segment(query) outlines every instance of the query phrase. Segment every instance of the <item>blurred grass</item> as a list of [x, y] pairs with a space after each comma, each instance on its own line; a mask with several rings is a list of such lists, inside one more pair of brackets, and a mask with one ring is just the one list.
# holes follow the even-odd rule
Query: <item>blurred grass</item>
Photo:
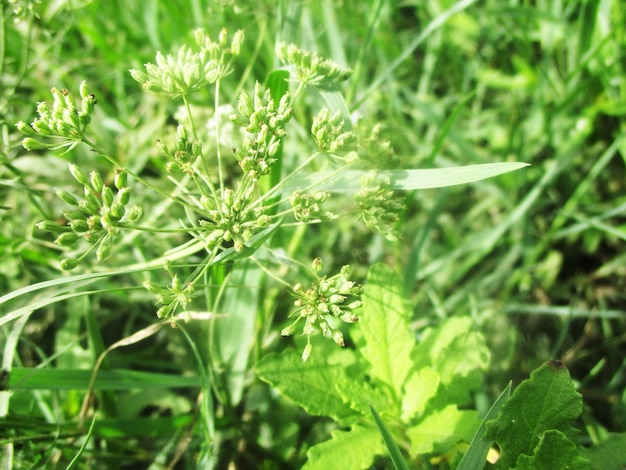
[[[201, 25], [214, 36], [223, 27], [246, 30], [246, 45], [232, 81], [224, 86], [227, 101], [241, 88], [266, 79], [275, 65], [273, 47], [276, 40], [295, 42], [354, 69], [354, 74], [343, 90], [351, 112], [380, 125], [407, 169], [511, 161], [531, 162], [532, 167], [468, 186], [410, 192], [402, 242], [393, 246], [346, 220], [302, 233], [287, 230], [273, 241], [305, 263], [319, 255], [330, 265], [349, 263], [363, 276], [368, 265], [383, 258], [404, 274], [405, 291], [414, 303], [416, 330], [447, 316], [471, 314], [487, 334], [492, 347], [493, 367], [485, 392], [491, 403], [510, 379], [522, 378], [540, 363], [557, 355], [565, 360], [586, 401], [586, 428], [623, 432], [626, 426], [626, 338], [625, 179], [626, 50], [625, 9], [618, 0], [474, 2], [368, 0], [355, 5], [332, 1], [234, 2], [230, 1], [130, 2], [114, 0], [85, 2], [2, 2], [0, 198], [0, 296], [62, 276], [55, 268], [60, 255], [55, 246], [32, 228], [42, 218], [54, 218], [61, 208], [52, 189], [72, 185], [63, 160], [40, 152], [29, 154], [20, 147], [15, 122], [34, 118], [35, 102], [46, 99], [52, 86], [74, 90], [85, 79], [98, 97], [98, 112], [92, 129], [98, 142], [124, 165], [166, 186], [154, 140], [173, 135], [175, 102], [142, 92], [127, 71], [154, 60], [155, 51], [172, 52], [191, 39], [193, 29]], [[56, 290], [43, 291], [44, 304], [25, 296], [0, 307], [3, 314], [38, 306], [17, 335], [14, 364], [31, 369], [53, 357], [45, 373], [68, 373], [73, 365], [90, 371], [103, 345], [109, 345], [155, 322], [152, 301], [144, 292], [129, 290], [154, 274], [125, 272], [100, 283], [87, 302], [49, 302]], [[239, 441], [251, 447], [237, 458], [240, 466], [254, 457], [276, 463], [299, 462], [306, 449], [293, 450], [299, 438], [312, 442], [324, 434], [324, 426], [281, 404], [238, 366], [239, 377], [227, 377], [228, 366], [215, 359], [206, 372], [216, 397], [222, 384], [234, 382], [244, 398], [223, 416], [213, 416], [210, 386], [203, 385], [205, 415], [216, 419], [204, 425], [207, 436], [216, 428], [228, 430], [224, 451], [235, 453]], [[192, 327], [188, 334], [164, 333], [110, 355], [109, 367], [199, 375], [197, 361], [189, 360], [190, 344], [198, 343], [197, 357], [208, 354], [206, 330]], [[15, 393], [11, 400], [12, 412], [31, 415], [31, 422], [3, 421], [16, 441], [29, 425], [45, 436], [53, 433], [43, 423], [68, 423], [77, 415], [81, 393], [55, 391], [51, 388], [33, 393]], [[188, 416], [198, 400], [197, 391], [108, 395], [109, 399], [132, 410], [132, 416]], [[262, 324], [259, 318], [282, 322], [288, 302], [267, 282], [268, 302], [231, 296], [231, 302], [259, 312], [253, 323], [255, 355], [286, 344], [276, 337], [279, 326]], [[154, 236], [149, 242], [135, 238], [130, 249], [113, 259], [114, 269], [158, 257], [171, 240]], [[193, 450], [207, 444], [180, 445], [194, 424], [185, 420], [166, 447], [155, 435], [140, 461], [165, 448], [191, 463]], [[135, 196], [153, 208], [152, 220], [178, 216], [139, 187]], [[63, 157], [106, 172], [111, 169], [86, 151]], [[319, 103], [312, 97], [295, 109], [298, 118], [308, 118]], [[25, 464], [35, 457], [36, 444], [23, 445], [18, 456]], [[132, 426], [115, 434], [120, 455], [130, 450], [123, 440]], [[209, 106], [209, 93], [193, 97], [196, 107]], [[67, 446], [62, 455], [69, 460], [78, 447]], [[284, 166], [292, 167], [295, 156], [286, 152]], [[8, 325], [2, 325], [1, 338], [11, 336]], [[68, 349], [66, 338], [82, 339]], [[14, 6], [24, 6], [21, 16], [14, 14]], [[224, 278], [217, 271], [207, 283]]]

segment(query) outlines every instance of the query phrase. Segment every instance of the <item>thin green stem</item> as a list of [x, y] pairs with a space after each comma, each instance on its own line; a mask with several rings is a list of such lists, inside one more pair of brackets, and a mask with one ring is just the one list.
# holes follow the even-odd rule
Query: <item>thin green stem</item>
[[219, 108], [220, 104], [219, 100], [220, 94], [220, 79], [217, 79], [215, 85], [215, 106], [214, 113], [216, 132], [215, 130], [216, 142], [216, 151], [218, 166], [218, 175], [220, 187], [220, 193], [223, 197], [224, 193], [224, 182], [221, 158], [220, 140], [220, 131], [221, 127], [220, 120], [220, 110]]

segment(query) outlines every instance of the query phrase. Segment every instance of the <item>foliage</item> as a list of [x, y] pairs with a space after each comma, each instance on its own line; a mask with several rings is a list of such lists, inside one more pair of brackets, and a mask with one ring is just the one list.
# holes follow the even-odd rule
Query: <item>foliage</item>
[[373, 467], [446, 468], [623, 468], [626, 401], [624, 374], [624, 115], [624, 8], [617, 0], [555, 2], [395, 2], [269, 1], [93, 2], [11, 0], [0, 4], [0, 334], [3, 351], [0, 378], [0, 442], [3, 468], [121, 468], [127, 466], [225, 468]]

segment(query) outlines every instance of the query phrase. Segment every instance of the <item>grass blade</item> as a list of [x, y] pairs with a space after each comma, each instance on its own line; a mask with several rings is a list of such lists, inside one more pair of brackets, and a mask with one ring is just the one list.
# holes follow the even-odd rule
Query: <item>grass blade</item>
[[510, 396], [512, 383], [510, 382], [493, 404], [484, 418], [479, 428], [473, 438], [467, 451], [463, 456], [456, 470], [474, 470], [483, 468], [485, 463], [488, 452], [493, 442], [486, 441], [482, 439], [488, 421], [496, 417], [501, 406], [507, 401]]
[[400, 450], [389, 431], [385, 425], [377, 411], [370, 404], [370, 409], [371, 411], [377, 426], [382, 436], [389, 453], [395, 469], [408, 470], [408, 466], [402, 455]]

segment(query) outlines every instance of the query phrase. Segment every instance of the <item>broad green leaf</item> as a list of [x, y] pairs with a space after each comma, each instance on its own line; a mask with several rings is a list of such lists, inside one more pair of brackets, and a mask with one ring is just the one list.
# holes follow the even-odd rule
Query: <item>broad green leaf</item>
[[581, 449], [581, 454], [586, 457], [591, 461], [591, 467], [595, 470], [623, 470], [626, 466], [626, 433], [614, 434], [609, 434], [606, 439], [598, 444], [590, 448], [585, 448]]
[[438, 399], [445, 404], [465, 404], [469, 400], [471, 392], [482, 386], [484, 371], [489, 367], [490, 355], [482, 334], [473, 330], [474, 326], [470, 317], [451, 317], [442, 322], [438, 327], [425, 330], [420, 341], [413, 352], [413, 356], [416, 368], [431, 367], [439, 374], [443, 388]]
[[303, 364], [300, 352], [293, 350], [287, 350], [279, 354], [270, 354], [261, 359], [257, 364], [256, 371], [259, 377], [273, 386], [283, 395], [305, 409], [309, 414], [319, 416], [328, 416], [336, 420], [340, 420], [357, 414], [344, 402], [342, 396], [338, 391], [335, 385], [348, 380], [344, 369], [354, 362], [354, 356], [350, 351], [339, 348], [333, 343], [323, 338], [321, 342], [316, 342], [313, 347], [313, 355]]
[[406, 382], [402, 399], [402, 406], [401, 415], [402, 421], [407, 422], [416, 415], [421, 414], [425, 411], [427, 402], [436, 395], [440, 382], [440, 377], [438, 372], [429, 367], [424, 367], [411, 374]]
[[572, 423], [582, 412], [582, 396], [575, 390], [567, 369], [561, 362], [550, 361], [532, 372], [530, 378], [521, 383], [510, 398], [503, 406], [497, 418], [487, 424], [485, 439], [496, 441], [501, 450], [500, 464], [505, 468], [513, 468], [519, 456], [523, 454], [533, 455], [541, 437], [547, 430], [560, 430], [568, 439], [575, 441], [577, 434], [576, 429], [572, 427]]
[[460, 441], [469, 442], [480, 425], [480, 420], [475, 410], [460, 410], [454, 405], [449, 405], [428, 415], [415, 426], [409, 428], [406, 433], [411, 442], [411, 455], [419, 455], [437, 452], [445, 452]]
[[394, 466], [398, 470], [408, 470], [408, 466], [397, 444], [378, 413], [375, 408], [370, 406], [371, 412], [378, 428], [382, 436]]
[[510, 382], [493, 404], [486, 415], [483, 419], [479, 428], [472, 439], [469, 447], [463, 456], [456, 469], [457, 470], [476, 470], [484, 467], [489, 450], [492, 445], [492, 441], [484, 439], [484, 435], [487, 421], [495, 418], [503, 404], [508, 400], [510, 396], [512, 383]]
[[[470, 183], [493, 177], [526, 167], [528, 163], [518, 162], [500, 162], [493, 163], [444, 168], [426, 169], [392, 170], [383, 170], [376, 172], [379, 178], [389, 180], [390, 189], [403, 190], [409, 190], [438, 188]], [[363, 170], [347, 170], [339, 173], [328, 171], [318, 172], [307, 175], [302, 175], [294, 182], [286, 183], [284, 191], [289, 192], [311, 187], [332, 192], [355, 192], [361, 189], [361, 179], [369, 171]]]
[[360, 319], [360, 325], [366, 345], [361, 348], [361, 353], [371, 365], [373, 375], [385, 383], [390, 385], [398, 398], [402, 395], [402, 387], [412, 365], [410, 356], [411, 350], [415, 344], [415, 340], [409, 329], [411, 310], [401, 293], [402, 283], [397, 275], [389, 268], [382, 264], [375, 264], [370, 268], [363, 296], [363, 313]]
[[336, 386], [345, 403], [349, 405], [352, 409], [364, 416], [370, 415], [370, 407], [373, 406], [383, 413], [389, 411], [394, 415], [396, 410], [389, 408], [392, 403], [389, 396], [385, 391], [383, 387], [377, 386], [379, 384], [369, 382], [363, 377], [354, 377], [348, 372], [348, 380], [336, 383]]
[[383, 455], [385, 451], [380, 434], [376, 428], [353, 426], [350, 431], [333, 430], [331, 439], [311, 447], [307, 453], [308, 459], [303, 469], [309, 470], [348, 469], [362, 469], [369, 468], [377, 455]]
[[540, 469], [563, 470], [587, 470], [591, 468], [589, 460], [580, 456], [576, 445], [567, 437], [559, 431], [555, 430], [548, 430], [541, 435], [539, 439], [538, 444], [534, 451], [533, 455], [521, 454], [517, 460], [516, 470], [531, 470]]

